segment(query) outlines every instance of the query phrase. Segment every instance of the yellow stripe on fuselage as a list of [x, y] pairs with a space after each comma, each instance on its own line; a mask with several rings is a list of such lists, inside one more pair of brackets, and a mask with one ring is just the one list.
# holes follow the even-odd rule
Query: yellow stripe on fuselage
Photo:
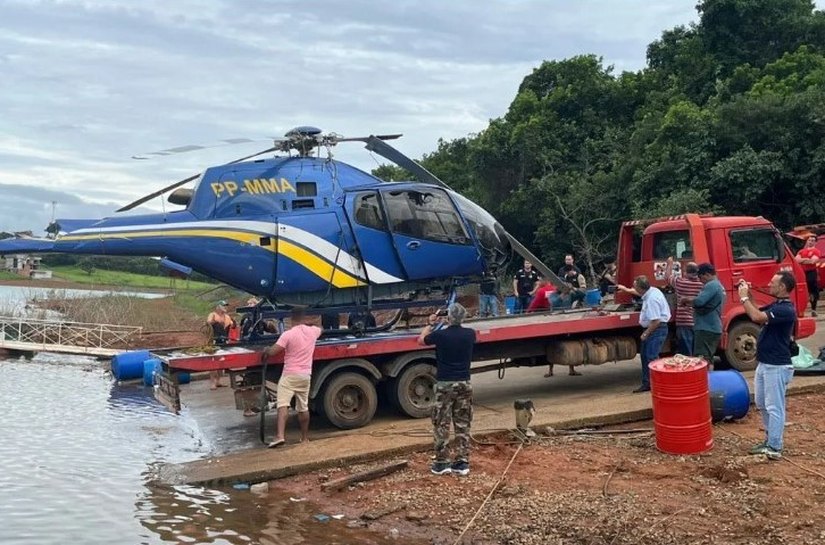
[[[60, 238], [58, 242], [67, 241], [100, 240], [126, 240], [134, 238], [173, 237], [200, 237], [229, 239], [245, 244], [256, 246], [272, 252], [276, 251], [275, 245], [267, 246], [259, 246], [260, 237], [267, 235], [239, 231], [196, 229], [183, 229], [179, 230], [163, 230], [75, 235], [68, 234]], [[294, 261], [325, 281], [330, 282], [337, 288], [357, 287], [366, 283], [346, 272], [334, 266], [310, 251], [282, 239], [277, 241], [277, 253]]]

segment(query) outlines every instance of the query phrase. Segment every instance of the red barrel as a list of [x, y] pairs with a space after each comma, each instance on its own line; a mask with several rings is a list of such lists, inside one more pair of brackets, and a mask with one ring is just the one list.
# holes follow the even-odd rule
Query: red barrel
[[671, 454], [696, 454], [704, 452], [712, 448], [713, 444], [711, 411], [709, 395], [707, 362], [697, 358], [691, 358], [696, 364], [680, 365], [673, 365], [673, 358], [664, 358], [649, 363], [656, 446], [660, 451]]

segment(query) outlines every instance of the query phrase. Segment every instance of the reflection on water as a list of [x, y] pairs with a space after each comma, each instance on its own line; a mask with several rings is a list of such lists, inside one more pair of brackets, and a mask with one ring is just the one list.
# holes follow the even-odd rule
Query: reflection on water
[[191, 416], [170, 414], [152, 398], [151, 389], [134, 386], [116, 386], [102, 366], [87, 358], [39, 354], [32, 360], [0, 360], [0, 542], [4, 544], [148, 544], [171, 543], [261, 544], [330, 543], [404, 543], [366, 532], [348, 529], [342, 521], [318, 522], [311, 517], [318, 510], [305, 502], [293, 503], [275, 490], [266, 496], [257, 496], [246, 490], [211, 490], [195, 487], [171, 487], [149, 484], [159, 463], [189, 461], [213, 452], [213, 442]]

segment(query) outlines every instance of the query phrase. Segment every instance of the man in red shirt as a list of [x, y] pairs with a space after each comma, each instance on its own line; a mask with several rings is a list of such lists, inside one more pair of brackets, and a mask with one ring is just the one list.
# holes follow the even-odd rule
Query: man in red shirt
[[795, 258], [796, 261], [801, 264], [804, 271], [809, 295], [809, 300], [811, 307], [811, 316], [816, 317], [816, 308], [819, 297], [818, 275], [817, 264], [821, 258], [821, 253], [816, 247], [817, 237], [813, 233], [807, 238], [805, 247], [799, 251]]
[[550, 294], [556, 290], [555, 286], [547, 279], [541, 277], [538, 281], [538, 287], [535, 292], [534, 296], [527, 309], [527, 313], [549, 310], [553, 307], [550, 302]]

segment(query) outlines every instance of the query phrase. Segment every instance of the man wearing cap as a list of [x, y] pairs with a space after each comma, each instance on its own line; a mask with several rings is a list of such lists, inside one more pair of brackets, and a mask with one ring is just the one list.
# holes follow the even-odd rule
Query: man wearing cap
[[705, 359], [710, 367], [713, 363], [715, 354], [718, 348], [722, 333], [722, 322], [721, 315], [727, 292], [717, 278], [714, 266], [709, 263], [701, 263], [698, 268], [698, 278], [703, 284], [703, 288], [695, 298], [685, 298], [682, 304], [692, 306], [694, 314], [694, 338], [693, 355]]
[[[214, 311], [209, 314], [207, 318], [207, 323], [212, 329], [212, 336], [215, 344], [225, 344], [228, 338], [229, 333], [229, 329], [235, 325], [235, 321], [227, 312], [227, 301], [221, 300], [216, 305]], [[210, 371], [211, 390], [214, 390], [221, 386], [220, 381], [221, 371]]]
[[616, 288], [631, 293], [638, 294], [642, 300], [642, 306], [639, 319], [639, 323], [644, 329], [641, 335], [641, 345], [640, 352], [642, 368], [641, 386], [634, 391], [634, 393], [650, 392], [649, 364], [659, 356], [662, 347], [667, 337], [668, 329], [667, 323], [671, 317], [670, 307], [663, 293], [656, 286], [651, 286], [647, 277], [642, 275], [635, 278], [632, 290], [620, 285]]
[[[475, 330], [460, 326], [467, 314], [465, 308], [456, 302], [448, 307], [446, 320], [449, 326], [434, 331], [434, 327], [442, 320], [436, 313], [430, 316], [427, 325], [422, 331], [418, 339], [419, 345], [435, 345], [436, 355], [436, 367], [435, 404], [433, 410], [433, 435], [436, 458], [430, 469], [433, 474], [440, 475], [453, 473], [464, 476], [469, 474], [470, 468], [469, 463], [470, 429], [472, 418], [472, 387], [470, 381], [470, 367], [476, 336]], [[451, 421], [454, 428], [456, 448], [454, 461], [450, 463], [448, 452]]]

